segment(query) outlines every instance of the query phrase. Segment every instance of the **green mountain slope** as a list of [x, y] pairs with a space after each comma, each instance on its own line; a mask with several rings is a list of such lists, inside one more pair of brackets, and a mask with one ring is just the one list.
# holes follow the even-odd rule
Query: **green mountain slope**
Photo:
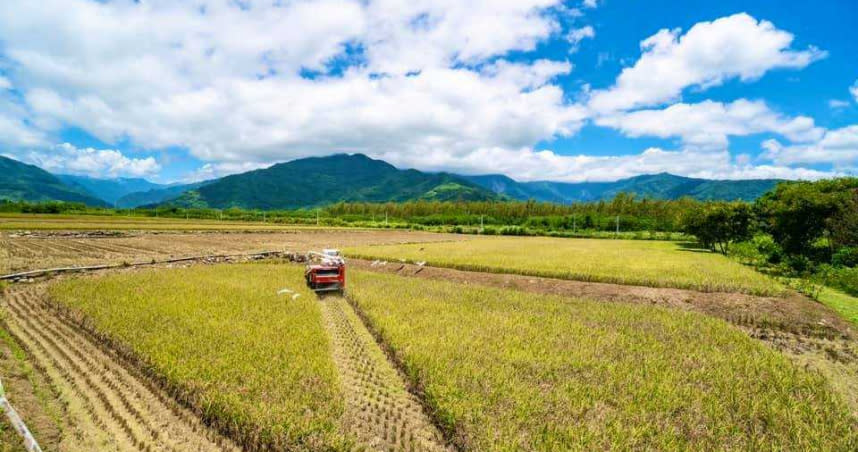
[[213, 181], [205, 181], [196, 183], [165, 186], [158, 188], [130, 193], [119, 198], [116, 202], [116, 206], [122, 208], [133, 208], [146, 205], [158, 204], [168, 200], [176, 198], [189, 191], [194, 190]]
[[652, 175], [644, 175], [611, 182], [568, 183], [544, 181], [530, 182], [519, 182], [502, 175], [462, 176], [465, 178], [497, 193], [521, 200], [531, 199], [554, 202], [593, 201], [612, 198], [621, 192], [632, 193], [640, 197], [659, 199], [676, 199], [686, 196], [701, 200], [754, 200], [774, 187], [780, 180], [773, 179], [751, 180], [711, 180], [690, 178], [664, 173]]
[[0, 199], [4, 199], [16, 201], [47, 201], [51, 200], [73, 202], [80, 202], [94, 206], [106, 206], [105, 202], [95, 197], [80, 187], [64, 184], [60, 179], [36, 166], [23, 163], [13, 159], [0, 156]]
[[122, 178], [104, 179], [64, 174], [57, 174], [56, 177], [66, 184], [72, 186], [76, 186], [81, 188], [111, 204], [115, 203], [121, 198], [126, 195], [137, 192], [143, 192], [155, 189], [159, 189], [167, 187], [167, 185], [157, 184], [141, 178]]
[[335, 156], [307, 158], [279, 164], [263, 169], [225, 177], [166, 202], [169, 205], [222, 208], [236, 207], [270, 209], [283, 209], [318, 206], [343, 201], [395, 202], [420, 199], [435, 200], [478, 200], [499, 199], [498, 195], [458, 176], [444, 173], [435, 174], [425, 173], [415, 170], [401, 170], [381, 160], [375, 160], [361, 154], [348, 155], [340, 154]]

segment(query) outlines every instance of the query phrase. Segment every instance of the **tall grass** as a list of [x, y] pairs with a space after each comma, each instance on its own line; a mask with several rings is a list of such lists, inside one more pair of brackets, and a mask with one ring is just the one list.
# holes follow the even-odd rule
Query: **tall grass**
[[[97, 278], [65, 280], [50, 289], [53, 300], [85, 315], [95, 329], [134, 351], [172, 391], [191, 405], [208, 421], [239, 441], [248, 450], [267, 448], [296, 450], [347, 449], [350, 443], [339, 431], [340, 419], [344, 409], [336, 368], [330, 355], [329, 340], [323, 326], [318, 301], [303, 285], [302, 271], [297, 266], [245, 265], [198, 267], [167, 271], [145, 271]], [[288, 295], [276, 295], [281, 288], [296, 290], [301, 296], [294, 300]]]
[[705, 291], [736, 291], [759, 295], [780, 295], [785, 289], [772, 279], [717, 254], [702, 250], [687, 248], [677, 242], [621, 240], [575, 239], [524, 237], [482, 237], [463, 242], [431, 243], [353, 247], [345, 250], [347, 256], [394, 261], [404, 259], [411, 262], [425, 261], [430, 265], [466, 270], [511, 273], [586, 281], [691, 289]]
[[350, 296], [404, 366], [409, 377], [423, 390], [435, 416], [460, 447], [480, 451], [560, 450], [856, 450], [858, 441], [856, 421], [821, 376], [799, 369], [780, 354], [757, 343], [724, 322], [693, 313], [636, 305], [594, 302], [363, 272], [352, 272]]

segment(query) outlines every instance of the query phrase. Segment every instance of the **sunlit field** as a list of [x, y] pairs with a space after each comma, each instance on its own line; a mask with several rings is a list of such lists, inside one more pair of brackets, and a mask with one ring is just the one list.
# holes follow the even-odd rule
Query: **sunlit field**
[[856, 421], [820, 375], [796, 367], [780, 354], [756, 342], [724, 322], [694, 313], [643, 306], [586, 301], [354, 271], [349, 295], [400, 360], [414, 383], [425, 391], [425, 399], [458, 446], [471, 450], [825, 450], [856, 450]]
[[772, 279], [717, 254], [702, 250], [683, 248], [683, 244], [675, 242], [625, 240], [547, 238], [541, 237], [480, 237], [463, 242], [352, 247], [345, 250], [348, 256], [369, 259], [380, 259], [394, 262], [403, 259], [409, 262], [425, 262], [430, 265], [468, 270], [520, 274], [578, 280], [661, 287], [685, 288], [706, 291], [736, 291], [760, 295], [775, 295], [783, 293], [784, 288]]
[[[94, 278], [66, 280], [51, 288], [51, 296], [56, 302], [85, 314], [94, 328], [133, 350], [182, 399], [197, 409], [204, 418], [235, 438], [246, 448], [305, 449], [347, 448], [348, 442], [338, 431], [343, 407], [336, 368], [330, 355], [329, 343], [316, 297], [304, 288], [301, 267], [279, 265], [235, 265], [231, 266], [204, 266], [168, 271], [144, 271]], [[284, 286], [296, 290], [300, 298], [276, 294]]]

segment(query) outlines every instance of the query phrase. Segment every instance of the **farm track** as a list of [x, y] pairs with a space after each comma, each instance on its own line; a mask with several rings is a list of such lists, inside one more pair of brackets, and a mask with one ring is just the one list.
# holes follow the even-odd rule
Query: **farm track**
[[440, 451], [449, 450], [444, 444], [443, 437], [432, 423], [415, 396], [408, 392], [405, 381], [400, 375], [346, 300], [341, 297], [327, 296], [320, 299], [325, 325], [329, 332], [332, 342], [334, 360], [339, 370], [346, 399], [345, 429], [357, 437], [361, 447], [373, 450], [398, 451]]
[[69, 323], [44, 302], [44, 286], [27, 286], [8, 290], [5, 299], [9, 328], [33, 357], [36, 363], [64, 400], [67, 411], [73, 425], [72, 431], [65, 435], [60, 450], [78, 451], [92, 450], [192, 451], [230, 450], [234, 448], [229, 441], [215, 435], [194, 416], [119, 364], [118, 357], [96, 345], [88, 336]]

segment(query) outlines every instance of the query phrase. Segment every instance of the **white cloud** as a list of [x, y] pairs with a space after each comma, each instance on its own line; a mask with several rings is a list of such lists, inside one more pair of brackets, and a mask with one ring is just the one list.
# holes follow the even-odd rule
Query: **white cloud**
[[762, 145], [765, 152], [764, 157], [776, 163], [788, 165], [802, 163], [806, 164], [831, 163], [838, 167], [858, 167], [858, 124], [834, 130], [828, 130], [819, 140], [809, 144], [789, 145], [784, 145], [774, 139], [766, 140]]
[[825, 57], [826, 53], [813, 47], [800, 51], [791, 49], [793, 34], [777, 29], [770, 21], [759, 21], [744, 13], [709, 21], [697, 23], [682, 36], [679, 29], [664, 29], [641, 42], [642, 56], [633, 66], [623, 70], [613, 87], [594, 92], [589, 104], [595, 111], [608, 112], [658, 104], [677, 100], [686, 87], [706, 88], [719, 85], [729, 79], [738, 78], [743, 81], [756, 80], [770, 70], [778, 68], [802, 68], [819, 59]]
[[[155, 158], [130, 158], [115, 150], [79, 149], [65, 145], [34, 151], [64, 127], [78, 127], [109, 144], [127, 140], [143, 150], [181, 146], [206, 163], [189, 178], [204, 179], [253, 169], [294, 158], [343, 152], [363, 152], [404, 167], [504, 173], [525, 179], [606, 180], [651, 172], [668, 171], [681, 174], [753, 174], [746, 161], [732, 161], [726, 149], [727, 137], [769, 131], [793, 140], [814, 140], [821, 133], [810, 118], [780, 116], [761, 102], [681, 104], [659, 111], [617, 112], [677, 99], [684, 88], [713, 86], [731, 78], [754, 79], [774, 68], [800, 68], [825, 55], [820, 50], [791, 50], [792, 35], [743, 14], [695, 25], [685, 35], [665, 30], [643, 42], [641, 60], [621, 74], [612, 90], [594, 92], [589, 106], [610, 114], [596, 120], [631, 136], [651, 135], [683, 138], [682, 151], [651, 149], [638, 155], [609, 157], [569, 156], [534, 150], [534, 144], [577, 133], [589, 118], [588, 106], [574, 103], [575, 93], [565, 92], [556, 79], [574, 70], [570, 61], [509, 62], [509, 52], [528, 52], [547, 39], [564, 38], [562, 31], [583, 12], [555, 0], [499, 0], [471, 2], [456, 0], [332, 0], [277, 2], [244, 2], [205, 0], [190, 3], [167, 0], [94, 2], [87, 0], [45, 0], [38, 2], [0, 2], [0, 38], [5, 75], [21, 97], [9, 106], [0, 106], [0, 140], [12, 140], [45, 166], [92, 175], [151, 175], [161, 168]], [[566, 35], [573, 47], [596, 32], [585, 26]], [[773, 166], [765, 171], [788, 173], [790, 169]], [[598, 2], [586, 0], [581, 8], [596, 7]]]
[[598, 0], [583, 0], [582, 5], [586, 8], [596, 8], [598, 5]]
[[851, 86], [849, 90], [856, 102], [858, 102], [858, 80], [856, 80], [854, 84]]
[[228, 162], [226, 163], [207, 163], [191, 173], [183, 179], [183, 182], [188, 183], [209, 180], [213, 179], [263, 168], [271, 165], [266, 163], [242, 162]]
[[12, 86], [11, 81], [7, 78], [3, 76], [0, 76], [0, 90], [7, 90], [12, 88]]
[[595, 37], [595, 32], [592, 26], [588, 25], [580, 28], [575, 28], [570, 30], [566, 35], [566, 39], [570, 44], [570, 48], [569, 52], [574, 53], [578, 51], [581, 42], [585, 39], [591, 39]]
[[141, 158], [128, 158], [119, 151], [110, 149], [78, 148], [68, 143], [64, 143], [46, 151], [31, 151], [22, 156], [23, 159], [37, 165], [50, 172], [75, 174], [96, 177], [118, 177], [122, 176], [137, 177], [151, 176], [157, 174], [162, 168], [153, 157]]
[[598, 125], [616, 128], [629, 137], [653, 136], [663, 138], [680, 137], [685, 145], [703, 149], [712, 149], [719, 150], [727, 148], [729, 136], [744, 136], [767, 132], [777, 133], [786, 137], [793, 141], [811, 141], [820, 139], [825, 130], [816, 126], [812, 118], [802, 116], [790, 118], [773, 111], [762, 101], [750, 101], [743, 98], [728, 104], [710, 101], [693, 104], [678, 103], [664, 109], [654, 110], [641, 110], [628, 113], [617, 113], [595, 119]]
[[832, 99], [828, 101], [828, 103], [829, 107], [833, 109], [841, 109], [849, 107], [851, 105], [850, 102], [842, 100], [836, 99]]
[[[265, 4], [242, 9], [236, 3], [202, 2], [203, 7], [165, 1], [99, 3], [77, 0], [46, 0], [46, 4], [15, 2], [0, 4], [0, 36], [28, 107], [46, 130], [72, 125], [83, 129], [110, 144], [126, 137], [141, 148], [187, 147], [193, 156], [215, 163], [252, 162], [256, 164], [343, 151], [420, 153], [439, 148], [456, 156], [481, 146], [522, 147], [552, 136], [574, 134], [584, 118], [582, 108], [566, 104], [563, 90], [549, 81], [573, 68], [568, 62], [539, 61], [529, 64], [500, 62], [474, 67], [460, 66], [515, 50], [527, 50], [561, 28], [549, 11], [560, 0], [517, 0], [485, 2], [380, 0], [369, 2], [342, 0], [289, 3], [280, 8]], [[364, 49], [351, 57], [358, 61], [339, 75], [306, 79], [299, 75], [306, 67], [324, 72], [333, 58], [343, 59], [345, 44]], [[33, 36], [33, 29], [52, 29], [51, 35]]]

